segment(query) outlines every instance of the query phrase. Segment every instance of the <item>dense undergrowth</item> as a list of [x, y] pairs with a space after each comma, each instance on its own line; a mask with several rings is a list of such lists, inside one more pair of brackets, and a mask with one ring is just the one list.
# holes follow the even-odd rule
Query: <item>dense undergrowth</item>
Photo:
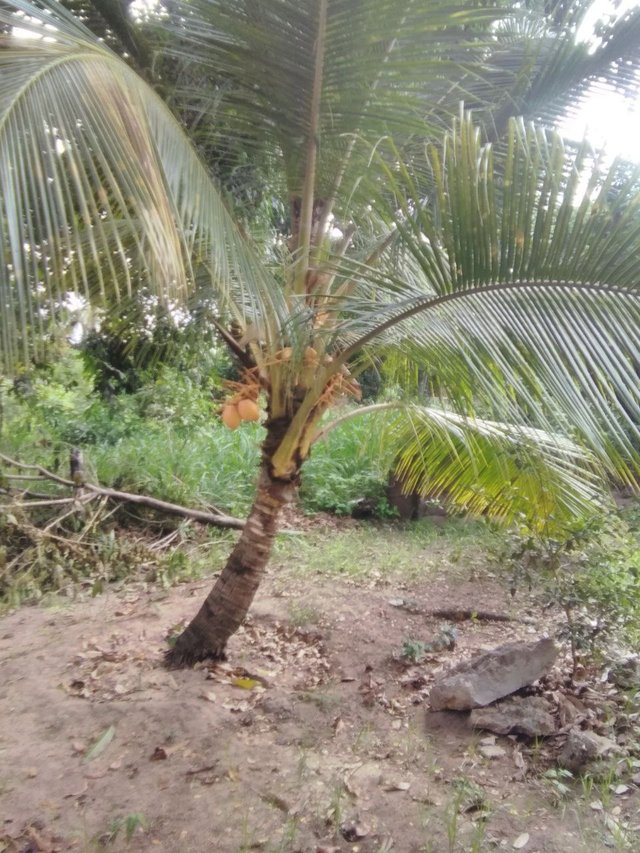
[[[193, 507], [214, 506], [233, 515], [244, 516], [252, 499], [259, 455], [258, 448], [262, 426], [246, 422], [233, 432], [225, 428], [218, 417], [219, 402], [223, 394], [222, 377], [216, 369], [162, 367], [153, 378], [133, 393], [113, 395], [109, 401], [98, 396], [79, 356], [69, 352], [64, 359], [27, 381], [4, 382], [0, 451], [25, 461], [34, 462], [66, 476], [70, 448], [82, 447], [88, 479], [127, 491], [147, 493], [155, 497]], [[392, 514], [384, 499], [389, 463], [367, 417], [346, 422], [317, 444], [305, 468], [300, 497], [303, 510], [348, 514], [356, 501], [366, 499], [383, 517]]]

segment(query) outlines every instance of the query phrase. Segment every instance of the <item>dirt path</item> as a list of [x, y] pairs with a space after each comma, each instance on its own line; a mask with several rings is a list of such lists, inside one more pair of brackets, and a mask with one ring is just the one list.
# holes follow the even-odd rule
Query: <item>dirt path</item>
[[[516, 738], [498, 738], [505, 754], [494, 761], [483, 758], [478, 749], [483, 734], [471, 731], [464, 715], [428, 713], [426, 699], [432, 676], [458, 658], [513, 638], [538, 636], [543, 627], [520, 618], [508, 623], [460, 622], [456, 649], [435, 654], [419, 667], [407, 669], [392, 658], [408, 638], [430, 639], [442, 623], [396, 605], [398, 597], [431, 607], [456, 606], [504, 610], [505, 600], [486, 577], [475, 582], [424, 583], [398, 589], [391, 581], [363, 585], [320, 578], [288, 584], [286, 596], [275, 594], [283, 585], [268, 584], [248, 626], [232, 640], [228, 666], [167, 673], [160, 663], [168, 630], [193, 613], [209, 583], [180, 586], [168, 592], [134, 591], [119, 596], [112, 593], [62, 609], [24, 608], [0, 620], [0, 851], [126, 850], [233, 853], [247, 850], [364, 853], [512, 849], [552, 853], [618, 848], [640, 850], [640, 796], [633, 784], [620, 794], [581, 790], [576, 782], [571, 800], [555, 805], [553, 784], [541, 777], [546, 748], [520, 744]], [[614, 829], [624, 824], [629, 828], [618, 837]]]

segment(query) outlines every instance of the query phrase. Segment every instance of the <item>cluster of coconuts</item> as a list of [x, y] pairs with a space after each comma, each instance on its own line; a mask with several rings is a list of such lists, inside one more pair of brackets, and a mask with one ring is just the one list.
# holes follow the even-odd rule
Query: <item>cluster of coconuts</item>
[[[258, 421], [260, 412], [255, 397], [250, 395], [249, 387], [245, 387], [235, 384], [235, 388], [241, 387], [240, 393], [227, 401], [222, 408], [221, 418], [225, 426], [231, 430], [235, 430], [242, 421]], [[303, 383], [309, 383], [313, 380], [319, 360], [318, 352], [312, 347], [306, 347], [303, 356], [303, 367], [300, 377]], [[292, 358], [292, 347], [287, 347], [276, 353], [276, 361], [287, 362]], [[331, 356], [325, 356], [323, 363], [327, 364], [332, 361]]]
[[259, 418], [259, 409], [256, 401], [247, 397], [236, 399], [235, 398], [226, 402], [222, 410], [221, 417], [224, 424], [228, 429], [233, 430], [237, 428], [242, 421], [257, 421]]

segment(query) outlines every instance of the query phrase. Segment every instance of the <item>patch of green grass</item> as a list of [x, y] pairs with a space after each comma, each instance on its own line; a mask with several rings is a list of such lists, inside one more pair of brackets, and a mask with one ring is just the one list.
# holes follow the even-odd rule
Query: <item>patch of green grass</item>
[[100, 840], [106, 845], [114, 843], [119, 836], [123, 835], [127, 844], [132, 840], [134, 835], [139, 831], [143, 832], [147, 825], [144, 815], [140, 813], [132, 813], [125, 816], [114, 818], [111, 823], [109, 829]]
[[404, 579], [415, 580], [426, 577], [452, 563], [448, 555], [454, 550], [459, 556], [456, 564], [470, 563], [477, 563], [484, 543], [492, 540], [489, 528], [481, 521], [450, 519], [438, 524], [425, 519], [408, 525], [396, 523], [361, 524], [356, 527], [329, 531], [313, 530], [301, 537], [279, 536], [273, 559], [273, 566], [297, 575], [316, 574], [357, 579], [370, 578], [383, 578], [393, 575], [401, 575]]
[[214, 506], [232, 514], [245, 516], [253, 499], [258, 465], [258, 446], [262, 427], [248, 423], [233, 433], [212, 419], [210, 423], [202, 424], [186, 430], [177, 427], [170, 422], [146, 424], [143, 429], [121, 440], [116, 447], [102, 446], [89, 448], [86, 454], [88, 469], [93, 470], [98, 482], [128, 491], [149, 494], [164, 500], [193, 507]]
[[293, 626], [301, 628], [310, 625], [317, 625], [322, 621], [323, 613], [318, 607], [293, 601], [288, 605], [288, 613], [289, 621]]

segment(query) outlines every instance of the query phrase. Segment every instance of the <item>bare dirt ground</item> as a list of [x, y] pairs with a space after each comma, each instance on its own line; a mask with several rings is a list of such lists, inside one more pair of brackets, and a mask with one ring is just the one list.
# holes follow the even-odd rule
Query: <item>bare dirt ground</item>
[[[481, 573], [474, 581], [459, 577], [409, 583], [392, 576], [364, 581], [321, 577], [274, 576], [266, 582], [247, 625], [230, 643], [228, 664], [169, 672], [161, 666], [167, 632], [194, 613], [210, 582], [189, 583], [167, 591], [139, 588], [53, 608], [24, 607], [0, 620], [0, 851], [130, 850], [135, 851], [302, 851], [306, 853], [524, 850], [528, 853], [573, 853], [588, 850], [640, 850], [640, 790], [617, 774], [596, 783], [568, 780], [569, 794], [562, 796], [553, 778], [544, 775], [563, 736], [540, 743], [506, 736], [495, 739], [505, 752], [492, 760], [482, 756], [485, 733], [471, 730], [465, 713], [430, 713], [427, 694], [433, 677], [454, 662], [514, 638], [537, 638], [548, 629], [521, 599], [515, 612], [491, 577]], [[407, 666], [396, 658], [406, 639], [435, 637], [443, 622], [414, 611], [454, 606], [512, 613], [511, 622], [460, 620], [455, 648], [432, 654], [420, 665]], [[558, 676], [543, 688], [549, 696], [558, 693]]]

